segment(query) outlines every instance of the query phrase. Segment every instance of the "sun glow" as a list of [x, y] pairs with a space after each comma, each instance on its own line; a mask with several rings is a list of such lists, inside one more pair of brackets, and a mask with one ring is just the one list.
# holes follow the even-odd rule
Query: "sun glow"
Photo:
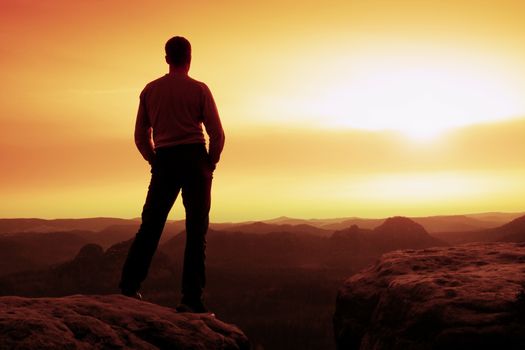
[[358, 192], [363, 198], [380, 200], [389, 202], [404, 203], [417, 203], [430, 200], [437, 201], [453, 201], [457, 198], [476, 200], [484, 195], [493, 195], [501, 191], [506, 190], [510, 186], [506, 182], [501, 180], [501, 174], [491, 174], [491, 176], [461, 172], [437, 172], [435, 173], [404, 173], [373, 176], [364, 181], [360, 186]]
[[434, 136], [447, 129], [516, 115], [519, 111], [519, 99], [515, 91], [500, 77], [487, 72], [473, 70], [466, 66], [462, 69], [430, 64], [422, 65], [376, 66], [356, 77], [347, 93], [348, 99], [343, 107], [351, 117], [338, 120], [339, 124], [352, 123], [368, 129], [390, 129], [400, 131], [415, 138], [426, 138]]
[[[485, 211], [524, 211], [525, 167], [522, 154], [525, 147], [525, 1], [429, 0], [425, 1], [357, 0], [312, 1], [280, 0], [254, 1], [134, 1], [79, 1], [60, 0], [38, 1], [0, 1], [0, 67], [5, 92], [0, 95], [0, 162], [4, 170], [0, 173], [1, 217], [140, 216], [151, 170], [132, 144], [139, 93], [146, 83], [168, 72], [162, 48], [170, 35], [184, 35], [193, 45], [191, 76], [208, 84], [215, 97], [226, 132], [226, 145], [214, 178], [212, 219], [235, 221], [285, 215], [304, 217], [415, 215]], [[179, 201], [172, 217], [182, 218], [182, 205]]]
[[[489, 58], [456, 57], [430, 55], [413, 59], [406, 57], [417, 56], [416, 52], [405, 51], [403, 55], [388, 53], [367, 53], [357, 57], [349, 57], [344, 60], [329, 65], [328, 72], [308, 75], [308, 84], [296, 77], [286, 86], [287, 92], [282, 99], [274, 95], [263, 102], [269, 115], [285, 115], [315, 127], [332, 128], [353, 128], [369, 130], [391, 130], [400, 132], [416, 140], [431, 140], [446, 130], [478, 123], [512, 118], [521, 115], [525, 109], [520, 88], [515, 85], [513, 75], [505, 70], [505, 65], [495, 63]], [[300, 69], [290, 75], [301, 74]]]

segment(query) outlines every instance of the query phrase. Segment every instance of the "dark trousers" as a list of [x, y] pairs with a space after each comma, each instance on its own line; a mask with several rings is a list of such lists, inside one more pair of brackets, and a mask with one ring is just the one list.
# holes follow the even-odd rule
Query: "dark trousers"
[[182, 293], [185, 298], [200, 298], [205, 284], [205, 257], [206, 237], [209, 221], [209, 212], [211, 199], [210, 195], [213, 170], [204, 144], [189, 144], [157, 149], [155, 158], [152, 164], [152, 174], [147, 196], [142, 213], [142, 223], [129, 250], [123, 269], [120, 285], [121, 290], [131, 292], [138, 291], [148, 272], [151, 261], [156, 250], [168, 215], [180, 191], [182, 191], [183, 204], [186, 212], [186, 242], [182, 280]]

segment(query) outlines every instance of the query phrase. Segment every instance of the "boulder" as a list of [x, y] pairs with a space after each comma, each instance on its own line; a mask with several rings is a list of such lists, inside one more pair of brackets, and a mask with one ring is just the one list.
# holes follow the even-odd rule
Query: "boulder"
[[525, 292], [522, 287], [525, 280], [525, 243], [476, 243], [460, 246], [397, 251], [383, 255], [377, 263], [346, 280], [337, 297], [334, 319], [334, 329], [338, 349], [382, 350], [463, 349], [525, 349]]
[[208, 314], [179, 313], [172, 309], [146, 302], [118, 295], [95, 296], [75, 295], [59, 298], [28, 298], [9, 296], [0, 298], [0, 349], [136, 349], [190, 349], [194, 350], [227, 349], [249, 349], [250, 345], [245, 335], [235, 326], [227, 324]]

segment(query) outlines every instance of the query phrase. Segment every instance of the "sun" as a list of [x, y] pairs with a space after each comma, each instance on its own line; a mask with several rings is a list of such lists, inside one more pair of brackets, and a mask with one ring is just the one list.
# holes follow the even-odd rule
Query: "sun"
[[400, 133], [412, 141], [417, 142], [432, 142], [439, 138], [448, 128], [429, 125], [416, 125], [410, 126], [410, 125], [403, 128], [397, 128], [393, 131]]

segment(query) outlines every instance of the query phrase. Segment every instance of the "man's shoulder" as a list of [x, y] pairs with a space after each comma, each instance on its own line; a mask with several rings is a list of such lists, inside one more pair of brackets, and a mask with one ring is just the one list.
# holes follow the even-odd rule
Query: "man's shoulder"
[[144, 90], [145, 90], [160, 84], [167, 79], [167, 74], [151, 81], [145, 85]]
[[198, 91], [200, 94], [206, 98], [208, 98], [212, 95], [210, 90], [207, 84], [201, 81], [195, 79], [187, 75], [186, 80], [186, 82], [192, 87], [189, 89], [193, 89], [194, 91]]
[[203, 89], [208, 90], [208, 86], [203, 82], [195, 79], [189, 76], [188, 77], [188, 81], [189, 81], [193, 84], [197, 86], [198, 86]]

